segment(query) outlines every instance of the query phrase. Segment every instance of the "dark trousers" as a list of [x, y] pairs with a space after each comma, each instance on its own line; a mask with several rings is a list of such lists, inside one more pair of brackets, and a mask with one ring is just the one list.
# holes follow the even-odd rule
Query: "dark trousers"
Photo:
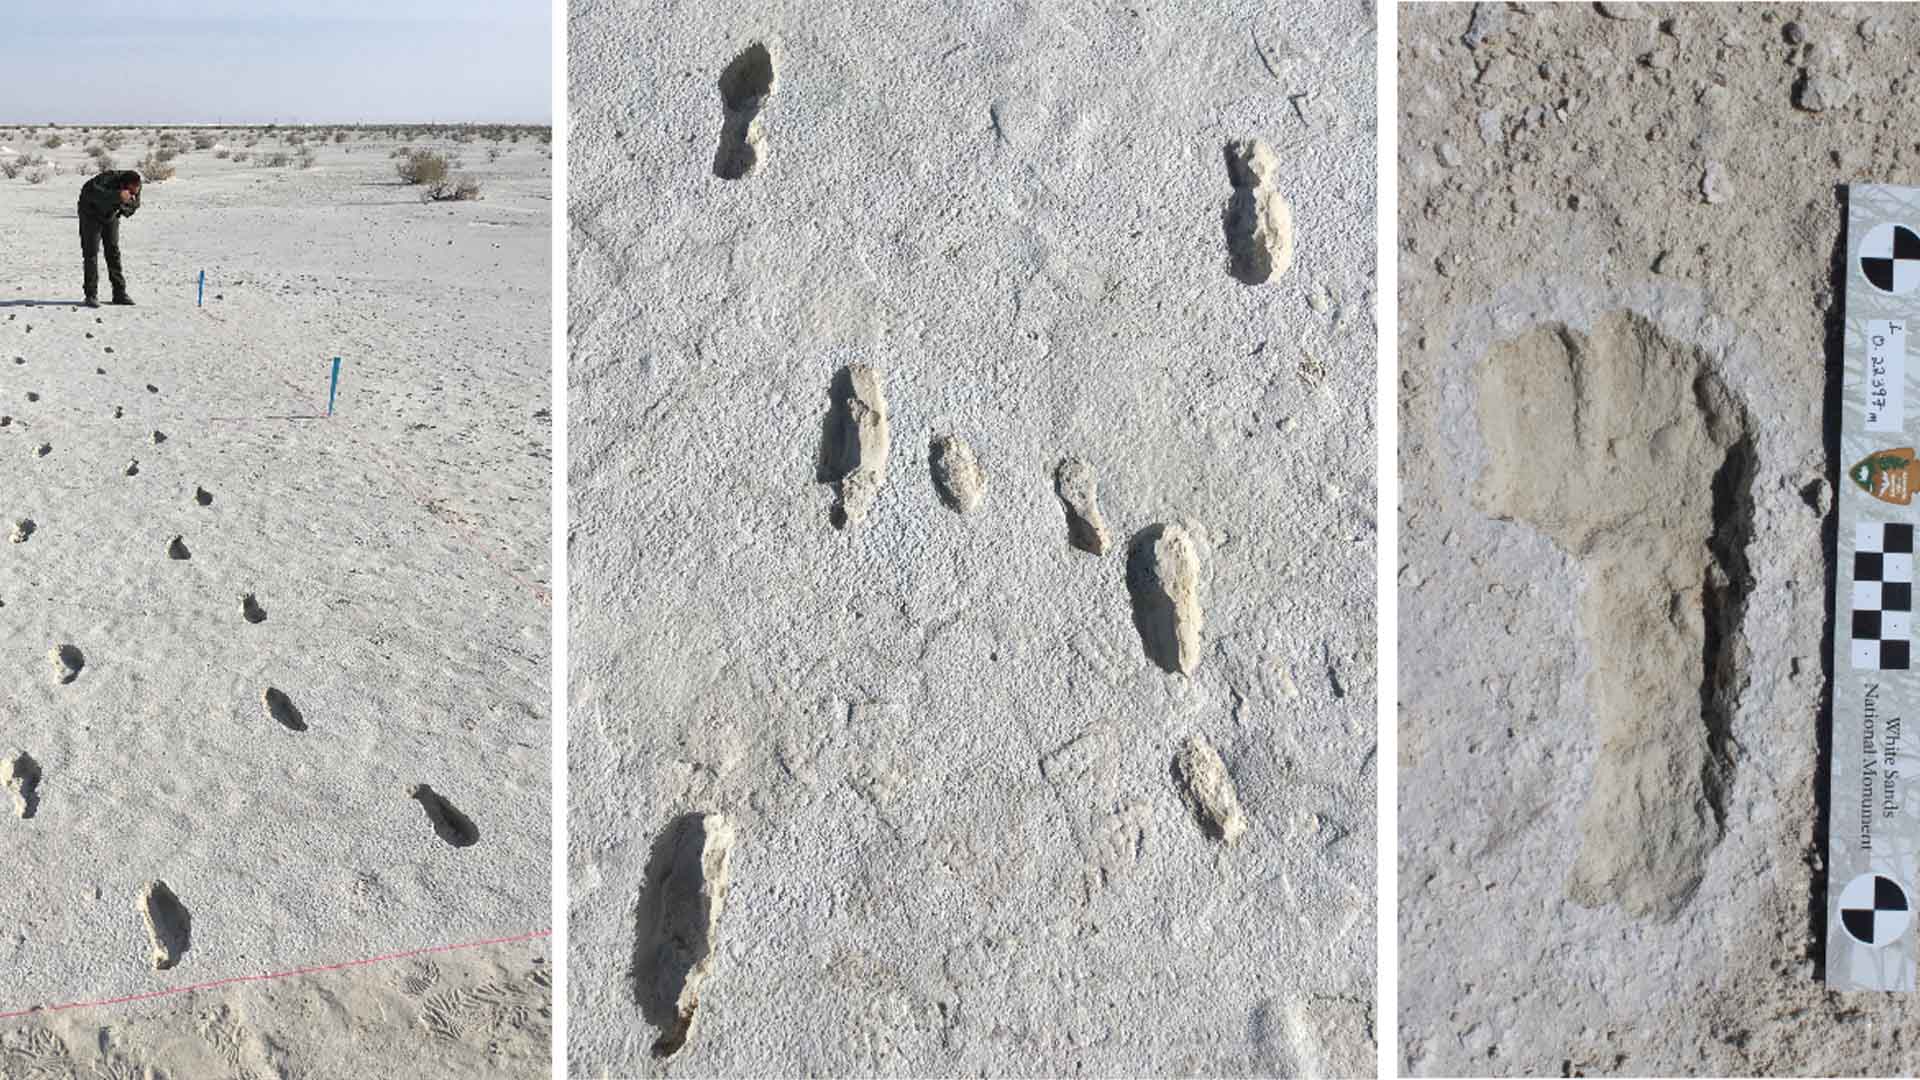
[[115, 215], [102, 219], [82, 207], [79, 213], [79, 223], [83, 262], [83, 281], [85, 297], [97, 297], [98, 285], [98, 252], [104, 245], [109, 281], [116, 297], [126, 295], [127, 286], [122, 271], [119, 241], [119, 215]]

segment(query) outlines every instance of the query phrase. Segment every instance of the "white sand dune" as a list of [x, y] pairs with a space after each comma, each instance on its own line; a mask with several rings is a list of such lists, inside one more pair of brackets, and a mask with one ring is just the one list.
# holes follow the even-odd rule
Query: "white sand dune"
[[[470, 148], [486, 201], [428, 206], [395, 182], [385, 140], [321, 146], [314, 170], [260, 168], [270, 137], [246, 165], [191, 151], [121, 230], [136, 308], [81, 309], [74, 206], [84, 157], [72, 143], [48, 154], [68, 172], [42, 185], [0, 181], [0, 219], [8, 222], [9, 279], [0, 303], [0, 519], [35, 523], [24, 543], [0, 543], [1, 752], [25, 751], [41, 772], [33, 817], [0, 816], [0, 847], [20, 888], [0, 889], [0, 1011], [185, 985], [257, 972], [540, 929], [549, 923], [549, 230], [537, 214], [485, 231], [465, 224], [492, 206], [549, 206], [551, 162], [528, 140], [492, 163]], [[138, 897], [163, 881], [190, 918], [177, 964], [155, 971]], [[414, 787], [425, 784], [470, 820], [477, 843], [453, 816], [436, 825]], [[337, 415], [324, 420], [331, 357], [345, 358]], [[77, 651], [78, 674], [62, 684], [48, 658], [61, 645]], [[194, 306], [199, 271], [207, 271], [206, 307]], [[145, 151], [129, 139], [121, 163]]]

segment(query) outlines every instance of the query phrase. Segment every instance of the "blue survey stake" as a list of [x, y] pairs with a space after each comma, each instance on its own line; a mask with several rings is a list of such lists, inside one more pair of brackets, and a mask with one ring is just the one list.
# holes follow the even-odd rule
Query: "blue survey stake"
[[198, 291], [196, 306], [203, 306], [204, 296], [205, 274], [204, 270], [199, 272]]
[[333, 415], [335, 397], [338, 385], [341, 362], [340, 357], [334, 357], [332, 361], [332, 372], [327, 413], [329, 417]]

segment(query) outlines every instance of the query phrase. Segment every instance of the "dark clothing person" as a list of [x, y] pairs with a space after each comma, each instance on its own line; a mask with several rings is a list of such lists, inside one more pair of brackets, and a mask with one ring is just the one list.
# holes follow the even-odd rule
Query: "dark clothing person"
[[[79, 227], [83, 257], [83, 285], [87, 306], [97, 306], [98, 278], [97, 252], [104, 246], [113, 304], [132, 305], [121, 266], [119, 240], [119, 219], [131, 215], [139, 208], [140, 176], [136, 171], [107, 171], [94, 176], [82, 187], [78, 204]], [[123, 200], [121, 191], [129, 191], [129, 196]]]

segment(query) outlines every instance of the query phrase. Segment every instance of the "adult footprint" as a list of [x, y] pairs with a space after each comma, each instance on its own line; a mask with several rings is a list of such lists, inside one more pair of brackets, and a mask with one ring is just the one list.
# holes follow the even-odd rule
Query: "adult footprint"
[[1136, 534], [1131, 544], [1125, 577], [1132, 600], [1135, 625], [1148, 658], [1165, 672], [1191, 674], [1199, 660], [1202, 614], [1198, 596], [1199, 564], [1196, 546], [1187, 531], [1178, 524], [1155, 524]]
[[412, 788], [409, 796], [420, 803], [436, 834], [452, 847], [467, 847], [479, 841], [479, 830], [473, 821], [427, 784], [419, 784]]
[[830, 517], [836, 527], [845, 529], [864, 520], [884, 481], [890, 441], [888, 411], [878, 370], [856, 363], [837, 372], [829, 387], [830, 406], [823, 425], [823, 436], [816, 469], [816, 481], [835, 484], [839, 500]]
[[163, 881], [156, 880], [148, 884], [141, 894], [138, 906], [144, 917], [151, 946], [151, 960], [155, 970], [165, 970], [176, 966], [191, 944], [191, 913]]
[[1290, 267], [1294, 249], [1294, 228], [1291, 210], [1285, 198], [1272, 188], [1279, 166], [1273, 151], [1261, 140], [1229, 141], [1224, 151], [1233, 193], [1222, 215], [1228, 249], [1230, 275], [1243, 284], [1256, 286], [1285, 273]]
[[655, 841], [645, 873], [645, 883], [636, 910], [636, 936], [632, 970], [633, 988], [644, 1019], [661, 1030], [651, 1052], [655, 1058], [666, 1058], [678, 1052], [689, 1039], [702, 987], [712, 968], [718, 924], [730, 884], [730, 859], [737, 836], [728, 817], [712, 813], [689, 813], [676, 818]]
[[722, 73], [718, 84], [724, 111], [723, 127], [713, 166], [714, 174], [720, 179], [737, 180], [757, 172], [764, 159], [764, 126], [759, 117], [760, 110], [775, 88], [775, 69], [771, 55], [763, 44], [755, 42], [735, 58]]
[[1675, 918], [1692, 897], [1723, 834], [1734, 761], [1731, 723], [1747, 676], [1743, 622], [1752, 576], [1745, 551], [1754, 531], [1755, 436], [1745, 407], [1719, 376], [1707, 351], [1670, 338], [1638, 314], [1616, 311], [1583, 330], [1560, 324], [1537, 326], [1492, 348], [1479, 367], [1477, 414], [1488, 453], [1475, 496], [1477, 505], [1497, 520], [1523, 523], [1549, 538], [1582, 567], [1577, 630], [1585, 638], [1586, 714], [1595, 728], [1591, 775], [1572, 778], [1584, 798], [1580, 848], [1567, 879], [1568, 896], [1584, 906], [1617, 905], [1631, 915], [1665, 921]]
[[309, 729], [302, 714], [285, 693], [272, 686], [264, 691], [262, 699], [265, 710], [269, 717], [291, 731], [303, 732]]

